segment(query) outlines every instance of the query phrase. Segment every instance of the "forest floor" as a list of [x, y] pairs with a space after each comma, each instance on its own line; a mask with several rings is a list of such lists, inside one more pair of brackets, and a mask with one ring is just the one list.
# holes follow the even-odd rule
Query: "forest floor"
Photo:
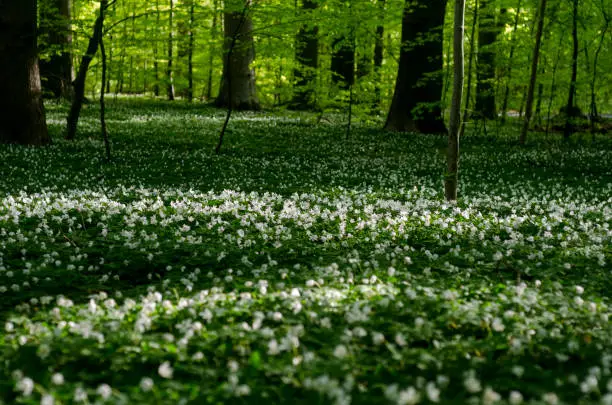
[[109, 102], [107, 119], [112, 143], [112, 163], [104, 163], [95, 105], [85, 108], [78, 141], [62, 141], [66, 106], [49, 104], [48, 120], [55, 143], [49, 148], [0, 147], [0, 403], [269, 404], [549, 404], [612, 404], [612, 172], [612, 142], [609, 137], [576, 136], [564, 143], [559, 135], [531, 134], [528, 146], [518, 147], [515, 128], [479, 136], [469, 133], [462, 141], [460, 201], [455, 207], [444, 202], [442, 189], [446, 140], [442, 137], [387, 133], [358, 123], [347, 140], [343, 121], [291, 113], [236, 113], [221, 155], [212, 153], [225, 112], [197, 105], [134, 100]]

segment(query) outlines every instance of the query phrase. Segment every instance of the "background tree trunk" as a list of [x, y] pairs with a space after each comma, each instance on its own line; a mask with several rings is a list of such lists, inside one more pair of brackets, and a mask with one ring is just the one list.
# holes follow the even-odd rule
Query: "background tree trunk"
[[402, 44], [397, 79], [393, 99], [384, 129], [395, 131], [415, 131], [423, 133], [447, 133], [442, 114], [441, 101], [443, 85], [443, 78], [442, 74], [443, 66], [443, 27], [445, 15], [446, 0], [425, 0], [413, 1], [407, 0], [402, 23]]
[[108, 7], [108, 0], [101, 0], [100, 5], [99, 14], [95, 22], [93, 34], [89, 41], [87, 49], [81, 60], [78, 73], [74, 83], [74, 96], [67, 120], [67, 132], [66, 139], [74, 139], [77, 131], [79, 117], [85, 97], [85, 84], [88, 70], [92, 60], [97, 52], [100, 41], [103, 35], [103, 28], [105, 13]]
[[331, 70], [332, 76], [332, 82], [340, 88], [344, 90], [348, 90], [350, 86], [354, 84], [355, 78], [355, 51], [350, 39], [346, 36], [343, 35], [335, 39], [332, 44]]
[[173, 47], [174, 43], [173, 38], [173, 24], [174, 4], [174, 0], [170, 0], [169, 18], [168, 47], [168, 59], [166, 72], [167, 80], [167, 97], [169, 101], [173, 101], [175, 98], [175, 92], [173, 74]]
[[72, 81], [73, 77], [72, 55], [70, 49], [72, 42], [72, 37], [70, 24], [71, 16], [71, 0], [44, 0], [40, 6], [40, 13], [39, 36], [41, 44], [42, 52], [48, 54], [47, 59], [41, 59], [39, 63], [42, 82], [44, 92], [54, 98], [60, 98], [71, 99], [73, 95]]
[[[304, 24], [300, 28], [296, 37], [296, 57], [297, 66], [294, 72], [295, 81], [294, 88], [294, 92], [290, 107], [296, 110], [307, 110], [316, 108], [316, 73], [319, 61], [318, 52], [319, 43], [318, 34], [319, 29], [317, 25]], [[308, 0], [303, 0], [302, 3], [303, 14], [311, 13], [318, 8], [318, 1]]]
[[579, 115], [578, 110], [574, 108], [576, 91], [579, 47], [577, 27], [578, 19], [578, 0], [573, 0], [572, 27], [573, 50], [572, 55], [572, 60], [571, 79], [567, 104], [565, 109], [566, 117], [566, 121], [564, 129], [564, 138], [567, 139], [571, 136], [574, 128], [572, 120]]
[[377, 4], [380, 10], [380, 19], [379, 24], [376, 28], [373, 61], [375, 77], [375, 96], [374, 105], [378, 108], [381, 102], [381, 87], [380, 83], [382, 79], [381, 74], [384, 58], [384, 33], [385, 31], [384, 26], [385, 4], [385, 0], [378, 0]]
[[461, 124], [461, 104], [463, 96], [464, 68], [464, 33], [465, 11], [465, 0], [455, 0], [455, 6], [453, 46], [454, 69], [453, 90], [451, 105], [448, 138], [447, 163], [447, 172], [445, 178], [445, 197], [447, 201], [457, 201], [458, 178], [459, 158], [459, 136]]
[[260, 110], [260, 104], [256, 93], [255, 80], [255, 71], [250, 67], [254, 59], [253, 22], [250, 14], [251, 0], [227, 0], [225, 4], [224, 19], [224, 33], [225, 37], [224, 46], [223, 74], [220, 93], [216, 101], [217, 107], [227, 107], [231, 102], [232, 109], [247, 110]]
[[495, 78], [495, 51], [493, 47], [500, 31], [500, 26], [496, 24], [495, 17], [495, 3], [488, 0], [481, 0], [479, 7], [478, 50], [478, 63], [477, 74], [475, 114], [480, 118], [493, 119], [497, 118], [495, 90], [494, 86]]
[[525, 144], [532, 114], [535, 87], [537, 79], [538, 65], [540, 50], [544, 24], [546, 6], [547, 0], [540, 0], [538, 15], [536, 35], [536, 40], [533, 52], [532, 60], [531, 73], [526, 99], [525, 116], [519, 140], [520, 144]]
[[45, 118], [37, 51], [37, 0], [17, 0], [13, 1], [0, 1], [0, 143], [15, 143], [27, 145], [42, 145], [50, 143]]

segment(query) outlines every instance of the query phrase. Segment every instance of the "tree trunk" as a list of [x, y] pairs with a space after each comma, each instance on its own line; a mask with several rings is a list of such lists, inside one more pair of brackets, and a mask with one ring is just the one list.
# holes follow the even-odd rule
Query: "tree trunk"
[[255, 80], [255, 73], [251, 66], [254, 59], [253, 22], [250, 15], [251, 0], [226, 0], [224, 14], [224, 47], [223, 74], [220, 93], [216, 101], [217, 107], [226, 107], [231, 104], [231, 108], [241, 110], [260, 110], [260, 104], [256, 93]]
[[0, 143], [14, 143], [26, 145], [42, 145], [50, 143], [45, 118], [37, 51], [37, 5], [35, 0], [0, 1], [0, 139]]
[[545, 16], [546, 4], [547, 0], [540, 0], [538, 12], [538, 16], [536, 36], [536, 40], [533, 52], [532, 60], [531, 73], [528, 90], [526, 98], [525, 116], [520, 136], [520, 144], [525, 144], [532, 114], [533, 102], [538, 69], [538, 63]]
[[[296, 57], [297, 66], [294, 72], [295, 81], [294, 88], [294, 92], [290, 108], [297, 110], [307, 110], [316, 108], [316, 83], [318, 64], [318, 48], [319, 44], [318, 35], [318, 26], [309, 24], [305, 24], [300, 27], [296, 37]], [[318, 2], [311, 0], [303, 0], [302, 4], [303, 14], [306, 15], [315, 11], [318, 6]]]
[[381, 73], [384, 57], [384, 24], [385, 4], [385, 0], [378, 0], [377, 3], [380, 9], [379, 25], [376, 28], [373, 62], [375, 77], [375, 107], [379, 107], [381, 102], [381, 79], [382, 81]]
[[497, 115], [494, 84], [495, 80], [495, 52], [493, 48], [498, 36], [500, 28], [495, 21], [495, 3], [488, 0], [481, 0], [480, 4], [478, 36], [478, 61], [476, 95], [475, 114], [479, 117], [487, 119], [495, 119]]
[[[208, 73], [206, 91], [206, 100], [209, 101], [212, 97], [213, 69], [214, 71], [214, 58], [215, 54], [214, 49], [215, 45], [211, 45], [211, 49], [209, 51], [208, 69]], [[218, 0], [213, 0], [213, 16], [211, 30], [212, 43], [216, 44], [217, 33], [218, 5]]]
[[42, 83], [44, 92], [54, 98], [60, 98], [71, 99], [73, 94], [72, 82], [73, 74], [72, 57], [70, 51], [72, 40], [70, 23], [71, 15], [71, 0], [44, 0], [40, 6], [40, 16], [39, 35], [42, 51], [48, 57], [39, 61]]
[[355, 51], [350, 39], [347, 36], [343, 35], [338, 37], [333, 41], [332, 46], [331, 72], [332, 76], [332, 82], [340, 88], [344, 90], [348, 90], [350, 86], [354, 84], [355, 78]]
[[442, 71], [443, 67], [443, 27], [445, 15], [446, 0], [420, 0], [416, 2], [407, 0], [402, 21], [402, 44], [397, 79], [393, 99], [384, 129], [395, 131], [414, 131], [424, 133], [446, 133], [446, 129], [442, 115], [441, 100], [443, 85]]
[[447, 172], [445, 178], [445, 197], [447, 201], [457, 201], [458, 180], [459, 158], [459, 136], [461, 124], [461, 104], [463, 96], [464, 68], [464, 34], [465, 12], [465, 0], [455, 0], [455, 6], [453, 46], [454, 69], [453, 90], [451, 105], [448, 138], [447, 163]]
[[189, 34], [188, 57], [188, 83], [187, 98], [189, 102], [193, 102], [194, 90], [194, 80], [193, 65], [193, 61], [195, 42], [195, 36], [194, 32], [195, 26], [195, 0], [189, 0]]
[[564, 129], [564, 138], [568, 139], [571, 135], [574, 129], [573, 120], [579, 115], [574, 107], [574, 103], [576, 92], [577, 71], [579, 47], [577, 28], [578, 16], [578, 0], [573, 0], [572, 29], [573, 48], [571, 78], [568, 99], [566, 107], [566, 121]]
[[175, 98], [175, 93], [173, 75], [173, 28], [174, 0], [169, 1], [170, 6], [169, 15], [169, 22], [168, 45], [168, 59], [166, 72], [167, 80], [167, 96], [169, 101], [173, 101]]
[[[154, 58], [154, 77], [155, 81], [153, 89], [155, 97], [158, 97], [160, 93], [159, 74], [159, 65], [158, 56], [159, 52], [158, 47], [158, 41], [155, 37], [153, 48]], [[160, 27], [160, 17], [159, 0], [155, 0], [156, 23], [156, 27]]]
[[511, 43], [509, 57], [510, 62], [508, 66], [506, 83], [502, 105], [502, 122], [505, 122], [507, 115], [507, 110], [509, 95], [510, 86], [510, 82], [512, 78], [512, 62], [514, 59], [514, 54], [516, 46], [516, 40], [515, 38], [519, 22], [520, 16], [521, 4], [522, 0], [518, 0], [514, 23], [512, 33]]
[[472, 85], [472, 76], [474, 56], [475, 56], [476, 38], [475, 38], [479, 12], [479, 0], [475, 0], [472, 17], [472, 22], [470, 38], [470, 50], [468, 58], [467, 81], [465, 102], [463, 110], [463, 114], [462, 123], [460, 131], [460, 137], [464, 135], [466, 123], [468, 119], [468, 115], [469, 111]]
[[103, 34], [103, 26], [106, 10], [108, 7], [108, 0], [101, 0], [100, 5], [99, 14], [95, 22], [94, 27], [93, 34], [89, 41], [87, 49], [81, 60], [78, 73], [74, 83], [74, 96], [69, 114], [67, 120], [67, 132], [66, 139], [74, 139], [76, 135], [79, 118], [85, 96], [85, 84], [88, 70], [92, 60], [97, 52], [99, 44]]

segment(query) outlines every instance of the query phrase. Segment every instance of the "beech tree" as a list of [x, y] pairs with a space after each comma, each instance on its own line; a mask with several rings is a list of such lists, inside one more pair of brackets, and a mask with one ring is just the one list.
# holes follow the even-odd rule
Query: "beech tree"
[[393, 98], [384, 129], [392, 131], [414, 131], [424, 133], [447, 133], [442, 114], [441, 102], [443, 87], [443, 78], [442, 74], [443, 64], [443, 29], [446, 7], [446, 0], [424, 0], [414, 1], [406, 0], [402, 23], [402, 43], [397, 78]]
[[[316, 24], [305, 23], [300, 28], [296, 37], [296, 57], [297, 66], [294, 72], [295, 81], [294, 88], [294, 92], [290, 108], [298, 110], [312, 109], [316, 107], [315, 92], [316, 70], [317, 72], [319, 61], [319, 55], [318, 48], [319, 44], [318, 33], [319, 30]], [[319, 3], [315, 0], [302, 0], [302, 13], [306, 15], [317, 9]]]
[[501, 26], [495, 23], [495, 3], [490, 0], [480, 0], [478, 18], [479, 16], [478, 35], [478, 55], [476, 97], [475, 112], [477, 116], [487, 119], [495, 119], [497, 115], [495, 89], [495, 52], [494, 45], [497, 39]]
[[47, 95], [58, 98], [72, 99], [73, 91], [72, 85], [73, 75], [72, 55], [70, 49], [72, 42], [72, 35], [70, 25], [72, 0], [43, 0], [40, 7], [39, 41], [45, 57], [41, 59], [39, 64], [43, 88]]
[[43, 104], [37, 47], [37, 0], [5, 0], [0, 2], [0, 143], [14, 143], [28, 145], [42, 145], [50, 143], [45, 118], [45, 113]]
[[447, 172], [445, 178], [445, 196], [447, 201], [457, 201], [459, 158], [459, 137], [461, 126], [461, 103], [463, 94], [464, 72], [464, 33], [465, 11], [465, 0], [455, 0], [455, 6], [453, 46], [454, 72], [452, 96], [450, 115], [448, 138], [447, 163]]
[[255, 86], [255, 72], [251, 65], [255, 55], [254, 49], [252, 12], [253, 0], [226, 0], [224, 14], [224, 49], [222, 82], [220, 92], [215, 104], [220, 107], [230, 106], [234, 109], [245, 110], [256, 110], [261, 109]]

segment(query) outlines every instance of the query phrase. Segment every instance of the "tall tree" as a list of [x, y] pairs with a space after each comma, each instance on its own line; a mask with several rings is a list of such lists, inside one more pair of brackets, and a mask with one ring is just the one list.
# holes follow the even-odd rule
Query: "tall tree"
[[534, 94], [537, 77], [539, 57], [545, 17], [546, 6], [547, 0], [540, 0], [538, 10], [536, 36], [535, 45], [533, 51], [531, 73], [526, 99], [525, 115], [519, 139], [520, 144], [525, 144], [532, 114]]
[[174, 0], [169, 0], [169, 14], [168, 41], [167, 39], [168, 47], [168, 57], [166, 73], [167, 77], [167, 96], [168, 100], [173, 101], [175, 98], [175, 91], [173, 73], [173, 48], [174, 44], [173, 35], [173, 27], [174, 5]]
[[337, 85], [342, 89], [347, 90], [355, 81], [355, 49], [352, 38], [349, 38], [350, 35], [340, 35], [335, 38], [332, 44], [331, 69], [332, 77], [332, 82]]
[[45, 92], [55, 98], [62, 98], [71, 99], [73, 92], [72, 86], [73, 74], [72, 56], [70, 49], [72, 42], [72, 37], [70, 24], [72, 0], [43, 0], [40, 5], [39, 41], [43, 52], [47, 56], [39, 62], [43, 88]]
[[226, 0], [224, 7], [224, 45], [223, 74], [220, 92], [215, 104], [220, 107], [230, 106], [234, 109], [251, 110], [261, 109], [255, 86], [255, 72], [251, 65], [255, 57], [253, 35], [253, 22], [251, 14], [253, 0]]
[[477, 74], [475, 114], [486, 119], [495, 119], [497, 116], [495, 90], [495, 54], [494, 45], [500, 31], [500, 25], [496, 24], [495, 17], [495, 2], [488, 0], [480, 0], [479, 9], [478, 42], [478, 63]]
[[576, 87], [578, 64], [579, 45], [578, 36], [578, 12], [579, 0], [572, 0], [572, 41], [573, 45], [572, 60], [571, 76], [568, 99], [565, 111], [566, 113], [566, 121], [564, 129], [564, 138], [567, 139], [572, 134], [573, 128], [572, 120], [579, 114], [574, 107], [576, 91]]
[[447, 163], [447, 172], [445, 178], [445, 197], [447, 201], [457, 201], [459, 158], [459, 137], [461, 125], [461, 103], [463, 95], [464, 69], [464, 33], [465, 11], [465, 0], [455, 0], [454, 15], [454, 25], [453, 48], [454, 68], [453, 89], [451, 105], [448, 138]]
[[415, 131], [423, 133], [447, 133], [442, 114], [441, 101], [443, 85], [443, 78], [441, 74], [443, 67], [443, 27], [447, 0], [422, 0], [416, 1], [406, 0], [402, 23], [402, 44], [397, 77], [393, 99], [388, 115], [385, 128], [392, 131]]
[[[319, 62], [319, 53], [318, 49], [319, 45], [318, 33], [319, 29], [317, 25], [311, 22], [303, 24], [300, 28], [296, 36], [296, 59], [297, 65], [294, 71], [295, 82], [294, 87], [294, 92], [290, 107], [297, 110], [304, 110], [316, 108], [316, 74]], [[302, 15], [306, 16], [313, 13], [318, 8], [318, 1], [314, 0], [302, 0]]]
[[378, 0], [377, 2], [380, 12], [379, 17], [379, 22], [376, 28], [373, 61], [375, 77], [375, 106], [379, 108], [381, 101], [381, 74], [384, 58], [384, 36], [385, 30], [384, 26], [385, 4], [385, 0]]
[[15, 143], [27, 145], [42, 145], [50, 143], [45, 118], [45, 113], [43, 104], [37, 47], [37, 0], [15, 0], [11, 1], [0, 1], [0, 143]]
[[512, 32], [511, 42], [509, 56], [510, 63], [508, 64], [507, 71], [507, 78], [504, 93], [502, 104], [502, 122], [505, 122], [507, 115], [508, 100], [509, 98], [510, 85], [509, 84], [512, 78], [512, 70], [515, 50], [517, 41], [516, 40], [516, 36], [519, 22], [520, 18], [522, 0], [517, 0], [517, 5], [515, 13], [515, 17]]
[[74, 139], [76, 135], [80, 114], [85, 97], [85, 86], [87, 74], [91, 63], [97, 51], [103, 36], [104, 19], [109, 5], [109, 0], [100, 0], [99, 13], [94, 25], [93, 33], [89, 40], [87, 49], [81, 60], [76, 78], [74, 82], [74, 95], [67, 120], [67, 132], [66, 139]]

